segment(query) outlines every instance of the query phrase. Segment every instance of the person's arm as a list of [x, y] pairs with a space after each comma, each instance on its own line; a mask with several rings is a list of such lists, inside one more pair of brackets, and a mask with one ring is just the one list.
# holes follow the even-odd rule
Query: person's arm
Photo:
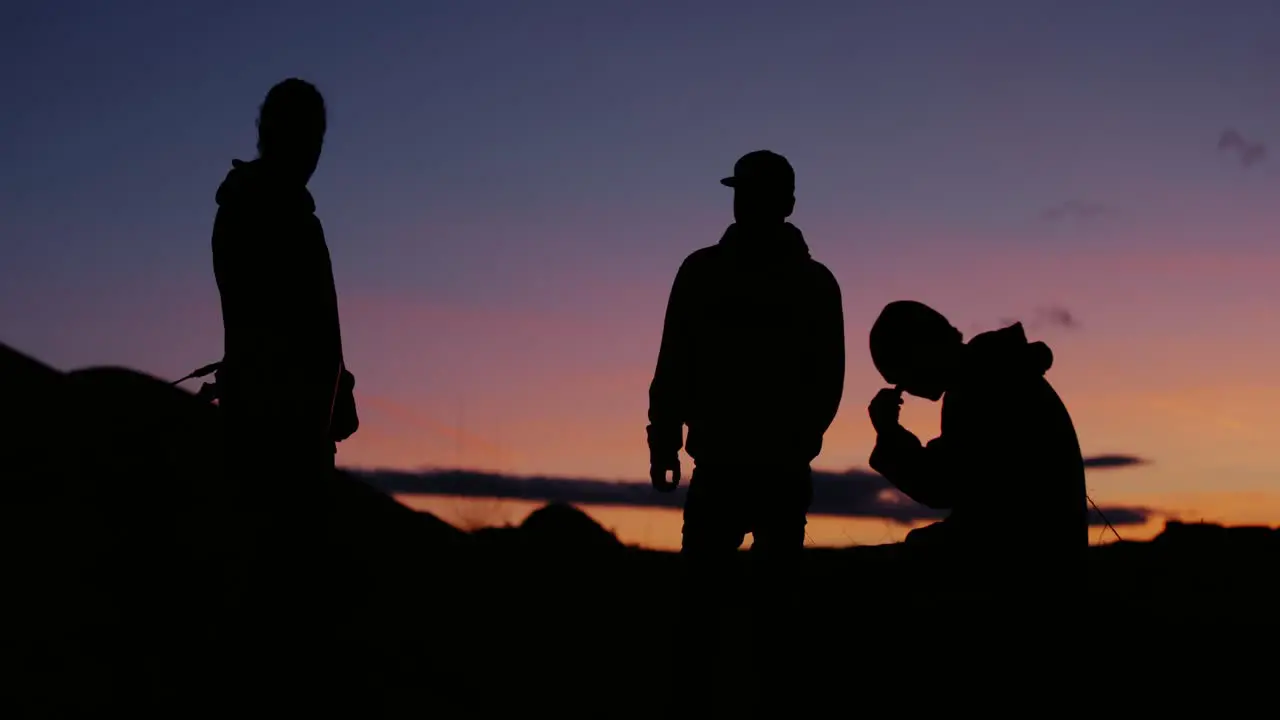
[[647, 435], [651, 456], [667, 457], [677, 454], [683, 445], [683, 427], [687, 419], [685, 404], [688, 397], [690, 370], [690, 284], [690, 262], [687, 258], [678, 271], [671, 290], [665, 314], [663, 332], [654, 376], [649, 389], [649, 402]]
[[214, 241], [215, 272], [226, 311], [223, 322], [239, 329], [233, 334], [239, 344], [234, 351], [259, 382], [268, 381], [273, 404], [286, 413], [289, 432], [300, 438], [322, 438], [328, 435], [331, 416], [335, 410], [342, 356], [336, 313], [336, 297], [331, 267], [321, 228], [285, 223], [270, 213], [257, 208], [237, 209], [221, 208], [215, 218]]
[[323, 422], [326, 438], [333, 440], [344, 439], [355, 431], [354, 378], [345, 368], [342, 349], [336, 290], [331, 261], [322, 228], [317, 220], [313, 225], [301, 229], [299, 235], [307, 240], [299, 244], [290, 263], [295, 274], [295, 282], [281, 284], [290, 288], [289, 297], [283, 301], [288, 325], [292, 326], [295, 345], [290, 354], [295, 360], [294, 370], [305, 388], [302, 395], [308, 407], [300, 408], [303, 417]]
[[290, 284], [287, 278], [294, 273], [286, 271], [274, 244], [277, 239], [264, 236], [262, 213], [247, 209], [224, 208], [219, 209], [215, 217], [212, 243], [215, 277], [224, 307], [232, 317], [224, 317], [224, 322], [245, 327], [237, 336], [251, 342], [252, 346], [237, 349], [254, 357], [276, 362], [282, 360], [280, 347], [285, 344], [285, 336], [277, 332], [261, 333], [258, 328], [279, 328], [287, 325]]
[[950, 510], [955, 504], [955, 483], [959, 481], [962, 470], [951, 441], [941, 436], [923, 445], [916, 436], [904, 428], [898, 427], [878, 434], [876, 443], [868, 464], [902, 492], [916, 502], [932, 509]]
[[817, 432], [824, 433], [829, 429], [837, 414], [842, 400], [846, 368], [844, 324], [841, 291], [837, 280], [825, 266], [819, 265], [820, 272], [818, 314], [816, 328], [814, 367], [815, 378], [813, 411]]
[[278, 305], [270, 296], [269, 269], [270, 259], [266, 254], [257, 214], [241, 207], [220, 207], [215, 216], [212, 238], [212, 252], [215, 278], [220, 297], [226, 341], [224, 358], [233, 358], [239, 366], [259, 367], [269, 365], [277, 360], [273, 333], [264, 335], [260, 328], [275, 325], [274, 315]]

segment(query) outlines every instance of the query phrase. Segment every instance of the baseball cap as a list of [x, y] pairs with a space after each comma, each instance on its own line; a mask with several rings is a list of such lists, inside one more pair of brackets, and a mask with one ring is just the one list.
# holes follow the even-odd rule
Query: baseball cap
[[795, 185], [795, 176], [793, 168], [787, 159], [781, 155], [767, 150], [761, 150], [748, 153], [735, 162], [733, 175], [722, 179], [720, 184], [733, 188], [751, 187], [756, 188], [773, 188], [794, 191]]

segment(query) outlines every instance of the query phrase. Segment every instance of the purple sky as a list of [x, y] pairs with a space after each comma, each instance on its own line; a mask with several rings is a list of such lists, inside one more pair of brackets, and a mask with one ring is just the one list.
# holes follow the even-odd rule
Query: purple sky
[[[1214, 435], [1237, 423], [1270, 437], [1280, 355], [1276, 177], [1270, 158], [1246, 166], [1234, 147], [1217, 148], [1225, 130], [1264, 145], [1280, 130], [1280, 4], [1175, 0], [778, 3], [676, 2], [228, 2], [215, 7], [126, 0], [7, 3], [0, 22], [0, 340], [63, 368], [112, 362], [173, 378], [220, 355], [221, 336], [209, 252], [214, 191], [235, 158], [252, 157], [256, 108], [272, 83], [292, 75], [316, 82], [330, 104], [330, 134], [312, 186], [329, 239], [343, 305], [344, 333], [366, 406], [367, 431], [342, 449], [350, 463], [400, 465], [459, 463], [533, 472], [643, 477], [644, 395], [671, 278], [684, 255], [716, 240], [730, 216], [730, 196], [717, 182], [743, 152], [766, 147], [789, 156], [799, 174], [796, 222], [844, 286], [851, 360], [845, 403], [820, 463], [843, 468], [863, 463], [871, 441], [862, 408], [879, 386], [864, 352], [865, 331], [883, 303], [906, 296], [934, 303], [967, 332], [1052, 306], [1070, 309], [1080, 326], [1036, 325], [1059, 359], [1050, 376], [1074, 410], [1086, 451], [1158, 455], [1149, 469], [1113, 474], [1128, 494], [1265, 488], [1280, 467], [1262, 441]], [[937, 408], [919, 402], [907, 410], [926, 430]], [[1186, 409], [1217, 401], [1223, 424]]]

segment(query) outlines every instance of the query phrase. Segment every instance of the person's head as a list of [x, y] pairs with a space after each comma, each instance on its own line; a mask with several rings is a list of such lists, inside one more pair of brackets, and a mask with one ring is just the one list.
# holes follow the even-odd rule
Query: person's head
[[322, 94], [311, 84], [298, 78], [289, 78], [272, 87], [261, 106], [257, 123], [259, 156], [291, 175], [298, 177], [305, 183], [315, 171], [320, 156], [326, 129], [326, 110]]
[[746, 154], [735, 163], [733, 176], [722, 179], [721, 184], [734, 189], [734, 214], [736, 222], [744, 224], [776, 224], [784, 222], [793, 213], [795, 202], [795, 176], [793, 168], [783, 156], [767, 150], [761, 150]]
[[870, 347], [873, 363], [886, 382], [916, 396], [936, 401], [949, 389], [963, 345], [963, 335], [942, 315], [924, 304], [913, 301], [898, 301], [889, 304], [884, 308], [872, 327], [870, 335]]

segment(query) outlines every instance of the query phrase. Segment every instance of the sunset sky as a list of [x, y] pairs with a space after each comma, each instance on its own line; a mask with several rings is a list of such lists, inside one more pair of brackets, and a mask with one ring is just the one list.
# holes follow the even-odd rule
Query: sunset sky
[[[842, 284], [849, 358], [844, 403], [815, 466], [838, 470], [865, 465], [874, 437], [864, 407], [881, 385], [866, 352], [866, 332], [885, 302], [914, 297], [941, 309], [967, 336], [1016, 318], [1056, 353], [1049, 377], [1071, 409], [1086, 454], [1132, 454], [1146, 464], [1090, 474], [1089, 491], [1099, 504], [1144, 504], [1183, 518], [1280, 524], [1280, 202], [1276, 160], [1258, 151], [1280, 135], [1280, 3], [1223, 0], [798, 2], [347, 2], [63, 2], [6, 4], [0, 24], [0, 341], [61, 368], [124, 364], [171, 380], [220, 356], [222, 335], [209, 246], [215, 191], [234, 159], [253, 157], [257, 106], [271, 84], [293, 75], [315, 82], [330, 105], [325, 154], [311, 184], [335, 266], [348, 362], [355, 374], [363, 428], [339, 449], [340, 464], [364, 467], [466, 467], [507, 473], [636, 480], [646, 476], [645, 411], [665, 303], [676, 268], [690, 251], [715, 242], [731, 218], [731, 191], [717, 184], [743, 152], [767, 147], [788, 156], [797, 170], [796, 225]], [[903, 423], [929, 438], [937, 429], [937, 405], [909, 398]], [[678, 517], [649, 510], [663, 540], [678, 542]], [[850, 535], [872, 543], [884, 524]]]

